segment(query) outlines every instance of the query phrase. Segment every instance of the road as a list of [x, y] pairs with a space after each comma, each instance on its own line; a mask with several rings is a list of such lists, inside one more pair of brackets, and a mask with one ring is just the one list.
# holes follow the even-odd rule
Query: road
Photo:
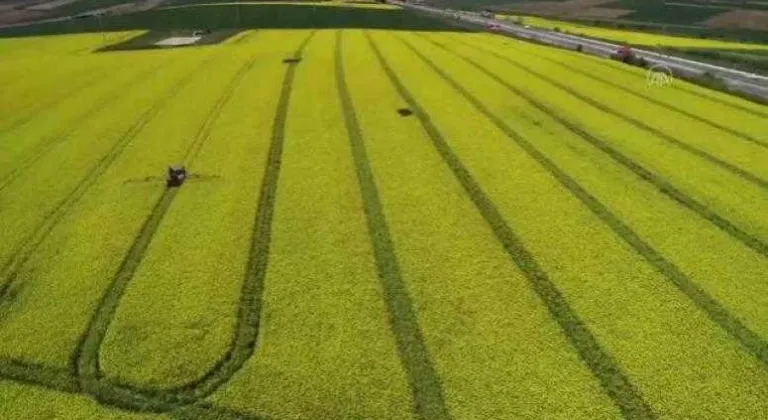
[[[622, 45], [569, 34], [565, 34], [545, 29], [526, 27], [491, 18], [486, 18], [477, 13], [462, 11], [452, 11], [431, 6], [406, 3], [396, 0], [388, 0], [388, 2], [402, 7], [444, 17], [461, 22], [480, 26], [484, 28], [491, 24], [496, 25], [495, 32], [566, 48], [573, 49], [580, 45], [583, 52], [599, 56], [607, 57], [618, 49]], [[676, 74], [695, 77], [707, 72], [719, 78], [732, 90], [758, 96], [768, 100], [768, 77], [738, 70], [660, 53], [642, 49], [633, 48], [634, 52], [648, 61], [651, 67], [659, 69], [668, 69]]]

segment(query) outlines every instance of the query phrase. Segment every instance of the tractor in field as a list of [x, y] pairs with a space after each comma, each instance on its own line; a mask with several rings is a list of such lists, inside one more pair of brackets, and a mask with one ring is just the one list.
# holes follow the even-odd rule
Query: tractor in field
[[647, 62], [644, 58], [639, 56], [629, 47], [623, 46], [611, 54], [610, 58], [614, 60], [620, 61], [626, 64], [642, 67], [647, 67]]
[[168, 176], [166, 182], [168, 188], [179, 187], [184, 181], [187, 177], [187, 172], [185, 167], [181, 166], [170, 166], [168, 169]]

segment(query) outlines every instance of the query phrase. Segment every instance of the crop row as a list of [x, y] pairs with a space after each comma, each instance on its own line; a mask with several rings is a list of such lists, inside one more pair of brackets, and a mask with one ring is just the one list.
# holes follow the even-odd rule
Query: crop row
[[[257, 33], [247, 44], [178, 55], [171, 67], [154, 73], [147, 64], [124, 79], [154, 74], [130, 101], [117, 100], [118, 118], [93, 110], [94, 122], [82, 127], [76, 118], [50, 154], [21, 149], [18, 174], [0, 194], [3, 216], [20, 223], [7, 237], [0, 343], [0, 370], [6, 377], [72, 392], [85, 391], [103, 402], [135, 411], [174, 411], [175, 415], [241, 416], [243, 412], [271, 417], [462, 418], [527, 416], [553, 418], [758, 416], [765, 408], [766, 380], [765, 259], [762, 186], [718, 161], [760, 178], [762, 168], [746, 157], [762, 152], [764, 139], [745, 112], [742, 125], [718, 122], [706, 109], [675, 103], [669, 94], [643, 91], [626, 100], [626, 89], [642, 82], [638, 76], [616, 69], [608, 75], [578, 74], [578, 84], [561, 83], [582, 64], [579, 57], [464, 35], [347, 31]], [[677, 111], [683, 126], [729, 142], [732, 155], [672, 127], [648, 126], [647, 122]], [[156, 172], [170, 160], [187, 163], [194, 176], [179, 190], [164, 190]], [[73, 176], [44, 191], [59, 169]], [[617, 107], [626, 102], [635, 110], [644, 104], [642, 118]], [[299, 63], [280, 62], [298, 47]], [[734, 190], [718, 202], [718, 188]], [[710, 103], [734, 111], [725, 100]]]

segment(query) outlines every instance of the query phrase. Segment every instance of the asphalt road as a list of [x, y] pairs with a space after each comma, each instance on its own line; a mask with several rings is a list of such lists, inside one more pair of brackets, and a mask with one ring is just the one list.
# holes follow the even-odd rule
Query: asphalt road
[[[388, 0], [389, 3], [431, 14], [435, 14], [464, 23], [474, 24], [483, 27], [490, 25], [495, 25], [495, 32], [567, 48], [574, 49], [580, 44], [583, 52], [604, 57], [608, 57], [622, 46], [620, 45], [569, 34], [565, 34], [545, 29], [529, 28], [490, 18], [483, 17], [476, 13], [461, 11], [451, 11], [431, 6], [405, 3], [397, 0]], [[646, 59], [651, 66], [659, 70], [668, 69], [677, 74], [682, 74], [690, 76], [697, 76], [707, 72], [718, 77], [731, 89], [758, 96], [768, 100], [768, 77], [738, 70], [660, 53], [643, 49], [632, 48], [635, 54]]]

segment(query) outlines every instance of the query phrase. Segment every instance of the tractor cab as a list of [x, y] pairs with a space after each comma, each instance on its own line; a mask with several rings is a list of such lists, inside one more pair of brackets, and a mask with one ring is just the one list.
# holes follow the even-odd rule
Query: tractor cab
[[170, 166], [168, 169], [167, 187], [170, 188], [177, 187], [181, 186], [187, 177], [187, 172], [184, 166]]

